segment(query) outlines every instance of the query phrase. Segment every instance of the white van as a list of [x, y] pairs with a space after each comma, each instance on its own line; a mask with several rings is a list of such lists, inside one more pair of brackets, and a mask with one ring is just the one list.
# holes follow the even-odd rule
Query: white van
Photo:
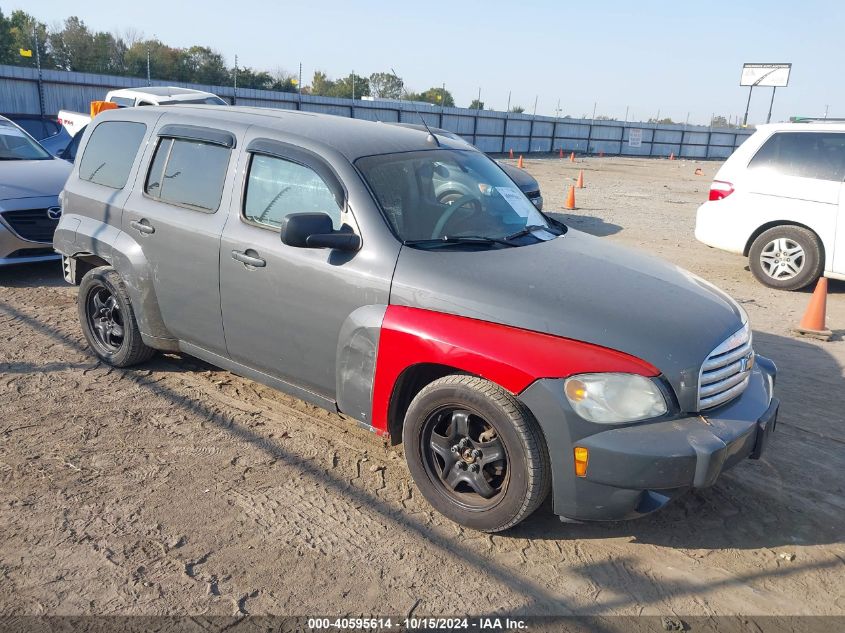
[[734, 153], [717, 172], [707, 201], [698, 210], [695, 235], [698, 240], [712, 247], [748, 256], [751, 271], [759, 281], [770, 287], [787, 290], [796, 290], [812, 284], [822, 275], [845, 280], [845, 121], [835, 122], [803, 122], [762, 125]]

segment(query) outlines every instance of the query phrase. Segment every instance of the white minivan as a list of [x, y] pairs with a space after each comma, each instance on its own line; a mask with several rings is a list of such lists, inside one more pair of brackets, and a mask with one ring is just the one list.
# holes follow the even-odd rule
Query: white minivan
[[695, 235], [698, 240], [712, 247], [748, 256], [751, 271], [759, 281], [770, 287], [787, 290], [796, 290], [812, 284], [822, 275], [845, 280], [845, 121], [834, 122], [802, 122], [762, 125], [734, 153], [717, 172], [707, 200], [698, 210]]

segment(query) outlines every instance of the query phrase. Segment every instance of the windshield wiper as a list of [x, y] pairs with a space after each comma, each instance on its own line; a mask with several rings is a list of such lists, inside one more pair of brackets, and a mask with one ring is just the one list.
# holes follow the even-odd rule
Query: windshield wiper
[[497, 244], [509, 247], [514, 247], [515, 245], [505, 240], [483, 236], [445, 236], [442, 238], [437, 238], [413, 240], [405, 240], [401, 243], [406, 246], [435, 246], [453, 244], [477, 244], [484, 245]]
[[532, 234], [536, 231], [543, 230], [555, 235], [560, 235], [554, 232], [550, 227], [543, 225], [527, 225], [522, 229], [503, 238], [506, 241], [510, 241], [517, 238]]

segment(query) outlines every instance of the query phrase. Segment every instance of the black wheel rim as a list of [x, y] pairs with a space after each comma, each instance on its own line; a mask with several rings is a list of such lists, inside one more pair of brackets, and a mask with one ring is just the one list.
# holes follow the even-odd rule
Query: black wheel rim
[[103, 352], [110, 354], [118, 352], [124, 341], [124, 321], [119, 302], [109, 289], [103, 285], [98, 285], [91, 288], [86, 299], [86, 314], [90, 330], [93, 336], [95, 345]]
[[422, 427], [421, 448], [424, 465], [430, 479], [442, 494], [465, 509], [474, 510], [485, 510], [497, 504], [505, 493], [509, 478], [509, 464], [506, 449], [495, 427], [475, 412], [463, 407], [444, 407], [430, 414]]

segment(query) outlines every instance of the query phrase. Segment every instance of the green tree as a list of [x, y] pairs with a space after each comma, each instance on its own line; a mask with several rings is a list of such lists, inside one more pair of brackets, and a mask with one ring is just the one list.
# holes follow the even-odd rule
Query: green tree
[[422, 93], [418, 94], [414, 100], [422, 101], [446, 107], [455, 107], [454, 99], [449, 91], [442, 87], [432, 87]]
[[[40, 56], [42, 67], [49, 68], [53, 66], [52, 58], [49, 54], [49, 34], [45, 24], [37, 21], [34, 17], [21, 10], [14, 10], [8, 19], [8, 30], [11, 58], [11, 62], [17, 65], [30, 66], [35, 66], [36, 60], [35, 42], [33, 38], [33, 29], [38, 43], [38, 52]], [[19, 52], [21, 49], [32, 50], [33, 54], [31, 58], [22, 57]]]
[[325, 72], [319, 71], [315, 71], [310, 88], [310, 94], [317, 96], [332, 96], [331, 92], [334, 90], [334, 82], [328, 78]]
[[665, 124], [672, 124], [676, 123], [670, 118], [672, 117], [666, 117], [659, 119], [653, 117], [648, 119], [649, 124], [650, 123]]
[[370, 96], [377, 97], [395, 99], [401, 99], [404, 92], [404, 84], [403, 80], [392, 73], [382, 72], [370, 74], [369, 80]]
[[338, 98], [357, 98], [370, 95], [369, 79], [355, 74], [351, 73], [346, 77], [342, 78], [334, 82], [333, 90], [330, 96]]
[[469, 109], [482, 110], [484, 109], [484, 102], [477, 99], [473, 99], [469, 106]]
[[513, 105], [515, 106], [511, 107], [510, 112], [515, 113], [523, 113], [525, 112], [525, 108], [521, 106], [517, 105]]
[[725, 116], [721, 115], [715, 115], [711, 121], [711, 127], [719, 127], [726, 128], [731, 126], [728, 120]]

